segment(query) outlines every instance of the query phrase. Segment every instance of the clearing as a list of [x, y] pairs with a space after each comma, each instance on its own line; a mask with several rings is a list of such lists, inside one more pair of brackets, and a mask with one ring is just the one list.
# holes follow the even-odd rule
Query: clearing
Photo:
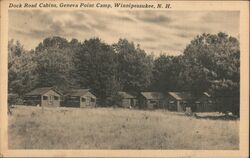
[[239, 149], [239, 120], [218, 120], [204, 119], [186, 116], [182, 113], [172, 112], [162, 110], [148, 111], [128, 109], [114, 108], [48, 108], [21, 106], [16, 106], [12, 109], [12, 115], [9, 115], [8, 133], [9, 135], [9, 148], [12, 149], [212, 149], [216, 150], [229, 149], [234, 150]]

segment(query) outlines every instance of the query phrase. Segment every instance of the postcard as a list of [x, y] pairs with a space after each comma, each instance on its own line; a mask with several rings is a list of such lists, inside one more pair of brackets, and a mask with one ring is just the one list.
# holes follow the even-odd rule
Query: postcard
[[249, 1], [211, 1], [123, 0], [76, 0], [72, 1], [18, 0], [2, 0], [1, 5], [1, 51], [0, 55], [1, 65], [0, 73], [1, 129], [0, 157], [217, 157], [248, 157], [249, 123]]

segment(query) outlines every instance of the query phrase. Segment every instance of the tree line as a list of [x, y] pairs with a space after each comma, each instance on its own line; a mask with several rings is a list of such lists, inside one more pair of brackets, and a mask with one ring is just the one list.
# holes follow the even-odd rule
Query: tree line
[[37, 47], [31, 50], [25, 50], [22, 44], [18, 41], [10, 40], [8, 46], [8, 87], [9, 93], [16, 93], [22, 98], [24, 94], [37, 87], [53, 86], [63, 91], [72, 88], [89, 88], [100, 100], [104, 105], [111, 105], [115, 103], [115, 99], [118, 91], [128, 91], [132, 92], [151, 91], [158, 91], [162, 92], [173, 91], [190, 91], [194, 96], [206, 91], [210, 93], [214, 98], [218, 98], [219, 106], [222, 111], [231, 111], [235, 113], [239, 113], [240, 57], [239, 41], [234, 37], [221, 32], [217, 34], [205, 34], [197, 35], [186, 47], [182, 55], [176, 56], [160, 55], [158, 58], [148, 54], [141, 47], [126, 39], [120, 39], [117, 43], [111, 44], [107, 44], [99, 38], [91, 38], [81, 42], [76, 39], [69, 40], [57, 36], [45, 38]]

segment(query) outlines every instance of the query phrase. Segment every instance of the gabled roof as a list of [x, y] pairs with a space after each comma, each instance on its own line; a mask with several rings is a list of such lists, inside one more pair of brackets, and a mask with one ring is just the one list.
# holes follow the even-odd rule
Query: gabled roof
[[187, 92], [168, 92], [168, 94], [177, 100], [191, 100], [192, 98], [192, 97], [191, 93]]
[[52, 87], [40, 87], [42, 88], [37, 88], [28, 93], [24, 94], [27, 95], [42, 95], [49, 91], [50, 90], [52, 90], [58, 93], [58, 94], [62, 94], [54, 88]]
[[69, 91], [65, 94], [67, 95], [70, 96], [83, 96], [89, 92], [89, 89], [74, 89]]
[[164, 95], [162, 93], [158, 92], [141, 92], [141, 95], [145, 97], [147, 99], [163, 99], [164, 97]]
[[127, 93], [129, 92], [119, 91], [118, 94], [123, 98], [137, 98], [131, 94]]

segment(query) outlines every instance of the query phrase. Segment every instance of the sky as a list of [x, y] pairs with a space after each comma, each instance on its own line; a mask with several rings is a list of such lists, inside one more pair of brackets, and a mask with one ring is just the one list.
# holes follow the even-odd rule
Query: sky
[[182, 53], [187, 45], [198, 35], [205, 33], [216, 34], [219, 32], [224, 32], [239, 39], [239, 21], [240, 15], [238, 11], [166, 11], [144, 10], [114, 10], [111, 12], [107, 10], [76, 10], [72, 11], [66, 10], [9, 10], [9, 39], [19, 40], [23, 44], [25, 49], [34, 49], [44, 38], [54, 36], [60, 36], [69, 40], [75, 38], [81, 41], [94, 37], [98, 37], [108, 44], [116, 43], [121, 38], [125, 38], [137, 44], [149, 54], [153, 53], [156, 57], [161, 54], [172, 55], [178, 55]]

